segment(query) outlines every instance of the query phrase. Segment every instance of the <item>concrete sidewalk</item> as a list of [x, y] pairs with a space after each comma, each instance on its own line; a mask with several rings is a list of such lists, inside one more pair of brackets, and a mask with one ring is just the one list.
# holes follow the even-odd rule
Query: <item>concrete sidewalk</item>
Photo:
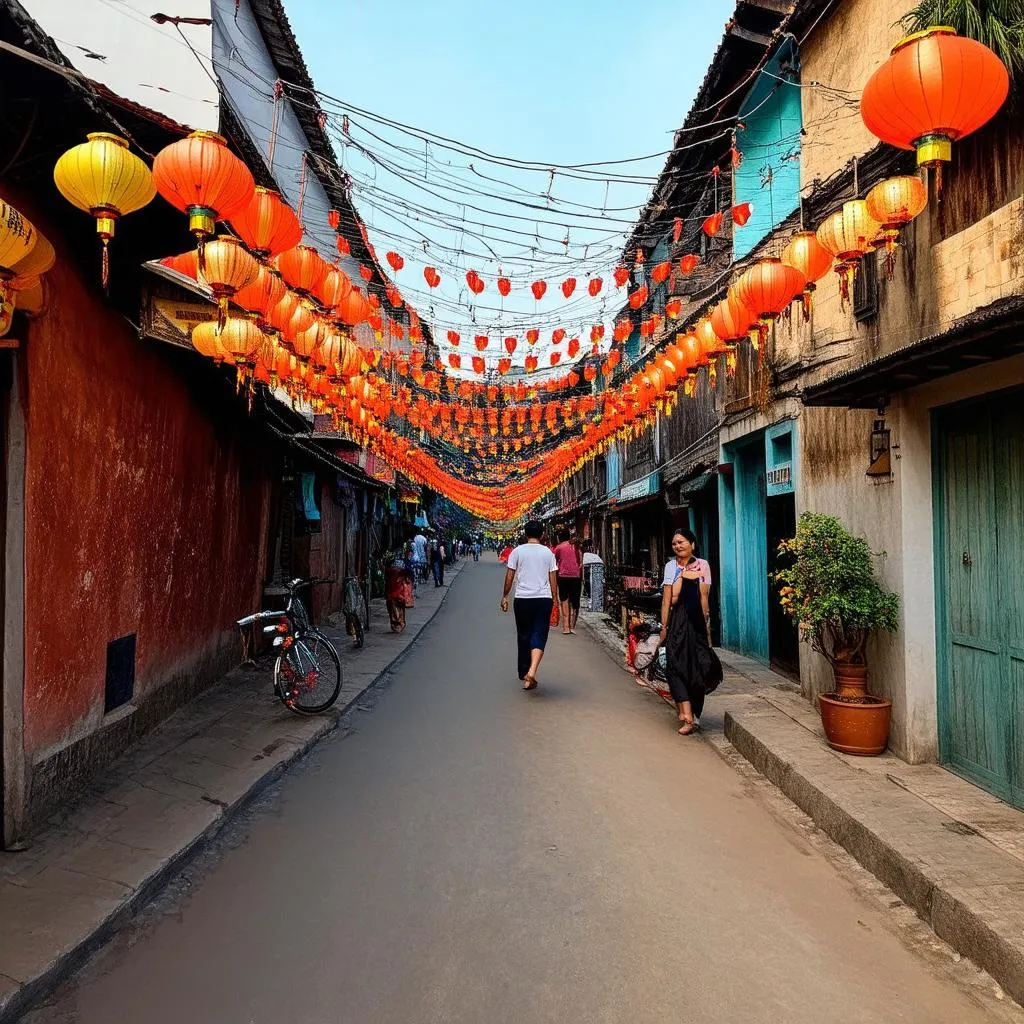
[[[935, 764], [909, 765], [890, 753], [871, 759], [843, 755], [826, 746], [816, 708], [801, 696], [797, 685], [753, 660], [720, 649], [726, 680], [709, 700], [702, 721], [705, 738], [724, 754], [734, 748], [806, 813], [823, 832], [849, 852], [933, 928], [935, 934], [986, 971], [1018, 1002], [1024, 1004], [1024, 814]], [[585, 614], [580, 620], [621, 664], [624, 642], [605, 616]]]
[[53, 817], [24, 852], [0, 852], [0, 1021], [12, 1020], [75, 968], [151, 898], [185, 861], [218, 833], [236, 811], [338, 726], [345, 712], [396, 664], [439, 610], [465, 562], [447, 568], [445, 588], [422, 583], [403, 634], [391, 634], [383, 599], [372, 602], [371, 627], [362, 650], [354, 650], [343, 629], [324, 627], [341, 654], [345, 684], [336, 706], [323, 716], [301, 717], [288, 712], [273, 694], [269, 666], [259, 670], [240, 667], [171, 716], [108, 769], [76, 807]]

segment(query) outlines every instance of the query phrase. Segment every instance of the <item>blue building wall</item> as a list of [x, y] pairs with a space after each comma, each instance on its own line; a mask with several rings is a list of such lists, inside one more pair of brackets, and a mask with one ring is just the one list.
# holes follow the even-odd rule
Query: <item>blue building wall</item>
[[617, 444], [613, 444], [606, 452], [606, 496], [610, 498], [617, 497], [621, 484], [621, 461], [619, 448]]
[[790, 45], [781, 47], [779, 52], [761, 73], [741, 109], [740, 117], [743, 127], [737, 134], [737, 147], [743, 156], [741, 164], [734, 172], [734, 203], [750, 202], [754, 210], [746, 226], [734, 228], [734, 258], [739, 259], [747, 256], [761, 240], [798, 208], [800, 183], [801, 90], [797, 71], [790, 69], [797, 61], [795, 48]]

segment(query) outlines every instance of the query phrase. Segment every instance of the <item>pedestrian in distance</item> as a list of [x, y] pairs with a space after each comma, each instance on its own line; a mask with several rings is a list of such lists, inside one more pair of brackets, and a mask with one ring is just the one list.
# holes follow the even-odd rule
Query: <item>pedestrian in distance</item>
[[695, 555], [696, 536], [688, 530], [677, 529], [672, 536], [673, 559], [667, 563], [663, 577], [660, 638], [666, 649], [666, 677], [673, 700], [677, 704], [680, 735], [688, 735], [698, 731], [706, 694], [714, 690], [722, 680], [722, 666], [711, 645], [709, 594], [712, 582], [710, 564]]
[[561, 606], [562, 631], [564, 636], [574, 634], [580, 608], [582, 584], [582, 554], [578, 545], [571, 539], [568, 531], [564, 530], [557, 535], [558, 543], [553, 550], [558, 568], [558, 595]]
[[509, 611], [509, 596], [515, 584], [514, 607], [517, 635], [518, 657], [518, 675], [525, 691], [534, 689], [538, 686], [537, 674], [544, 652], [549, 632], [552, 609], [557, 597], [557, 564], [553, 552], [541, 542], [544, 527], [539, 521], [530, 521], [525, 526], [526, 541], [513, 549], [509, 556], [500, 607], [504, 614]]
[[432, 564], [435, 587], [441, 587], [444, 583], [444, 569], [446, 554], [446, 548], [443, 538], [438, 538], [432, 549]]
[[419, 579], [425, 581], [427, 577], [428, 563], [428, 549], [429, 545], [426, 536], [419, 532], [413, 537], [413, 555], [415, 564], [415, 568]]

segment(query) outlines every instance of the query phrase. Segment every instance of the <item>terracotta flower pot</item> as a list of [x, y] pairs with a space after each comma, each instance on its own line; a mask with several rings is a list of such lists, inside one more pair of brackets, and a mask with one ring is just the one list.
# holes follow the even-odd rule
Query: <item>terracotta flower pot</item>
[[841, 697], [860, 698], [867, 695], [866, 681], [867, 677], [867, 666], [862, 664], [837, 663], [832, 666], [835, 685], [835, 693]]
[[819, 694], [819, 708], [823, 727], [828, 743], [833, 748], [848, 754], [868, 756], [882, 754], [887, 746], [890, 728], [892, 701], [865, 695], [853, 700], [838, 699], [840, 694]]

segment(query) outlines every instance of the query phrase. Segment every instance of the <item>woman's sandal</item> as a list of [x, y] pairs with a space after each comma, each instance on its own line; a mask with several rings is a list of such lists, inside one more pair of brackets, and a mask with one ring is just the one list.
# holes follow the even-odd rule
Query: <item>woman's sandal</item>
[[684, 736], [691, 735], [700, 731], [700, 726], [696, 722], [690, 721], [682, 721], [682, 728], [678, 729], [678, 734]]
[[523, 690], [531, 690], [536, 688], [538, 684], [537, 679], [527, 674], [523, 679]]

